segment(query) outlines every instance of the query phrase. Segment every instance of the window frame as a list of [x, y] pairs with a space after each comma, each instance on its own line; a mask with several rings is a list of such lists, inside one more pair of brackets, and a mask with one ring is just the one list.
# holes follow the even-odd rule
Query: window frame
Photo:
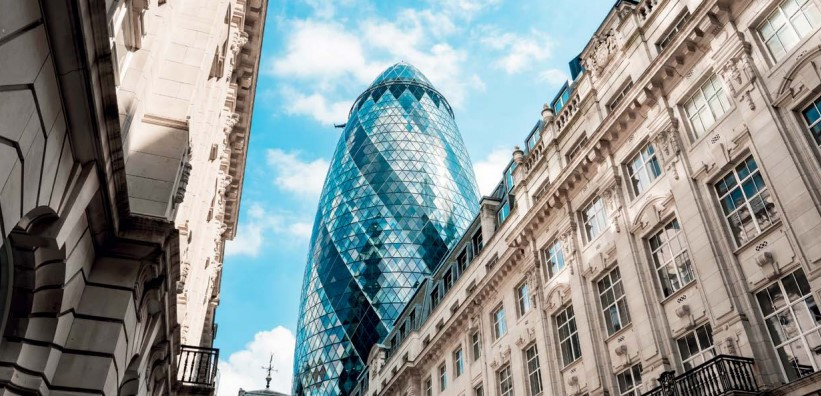
[[[734, 109], [734, 105], [727, 94], [726, 86], [717, 73], [713, 72], [701, 81], [699, 85], [693, 89], [692, 93], [687, 98], [682, 105], [685, 115], [695, 137], [700, 138], [707, 135], [722, 119]], [[710, 103], [715, 99], [720, 106], [722, 111], [718, 114]], [[702, 117], [703, 114], [709, 114], [713, 121], [706, 123]], [[705, 90], [708, 86], [714, 92], [708, 96]], [[701, 128], [699, 129], [694, 121], [697, 116]], [[698, 98], [703, 104], [698, 106]], [[694, 107], [695, 113], [691, 111], [690, 107]], [[703, 113], [706, 108], [707, 113]]]
[[[554, 319], [556, 326], [557, 336], [561, 359], [561, 368], [567, 367], [580, 359], [582, 355], [580, 341], [578, 334], [578, 329], [575, 320], [575, 313], [571, 303], [554, 315]], [[566, 324], [567, 336], [562, 336], [562, 330]], [[566, 351], [564, 346], [569, 344], [569, 349]], [[568, 350], [571, 354], [569, 357], [565, 354]]]
[[[622, 371], [616, 374], [616, 380], [618, 395], [621, 396], [642, 396], [641, 388], [642, 382], [641, 375], [643, 371], [641, 363], [639, 363], [629, 367]], [[627, 384], [627, 382], [621, 379], [629, 376], [631, 384]], [[622, 386], [630, 386], [626, 390]]]
[[[657, 229], [646, 238], [646, 245], [650, 255], [650, 260], [662, 294], [662, 299], [666, 299], [696, 280], [695, 272], [685, 234], [681, 226], [676, 217], [672, 217], [667, 221], [663, 222]], [[677, 287], [669, 282], [670, 290], [668, 294], [665, 280], [670, 278], [662, 278], [660, 270], [665, 269], [666, 273], [670, 275], [669, 266], [676, 270], [675, 274]], [[661, 240], [661, 236], [669, 232], [668, 227], [675, 230], [673, 237], [677, 239], [677, 244], [682, 249], [672, 252], [673, 245], [669, 244], [672, 239], [670, 234], [665, 236], [664, 242], [656, 243], [658, 247], [654, 248], [654, 239]], [[683, 271], [677, 261], [680, 257], [684, 259], [686, 254], [686, 271]], [[670, 258], [668, 261], [661, 249], [668, 249]], [[657, 252], [661, 257], [657, 256]], [[689, 273], [689, 277], [685, 276]]]
[[588, 138], [586, 134], [583, 134], [578, 140], [574, 142], [574, 144], [569, 147], [565, 154], [568, 163], [571, 163], [581, 152], [581, 151], [588, 142]]
[[439, 391], [441, 392], [446, 390], [448, 385], [447, 374], [447, 366], [445, 362], [442, 362], [439, 366], [437, 371], [438, 373], [439, 387]]
[[[516, 297], [516, 307], [518, 318], [520, 318], [527, 314], [531, 310], [532, 306], [530, 294], [530, 290], [528, 282], [526, 280], [519, 283], [514, 289]], [[521, 294], [523, 290], [524, 294]]]
[[499, 339], [507, 334], [506, 317], [505, 309], [503, 304], [499, 304], [498, 306], [491, 311], [491, 324], [492, 324], [494, 340], [498, 340]]
[[423, 383], [424, 391], [424, 395], [427, 396], [433, 396], [433, 389], [432, 378], [429, 374], [425, 379]]
[[481, 227], [474, 233], [471, 239], [471, 243], [474, 251], [474, 257], [478, 256], [481, 251], [483, 250], [484, 246], [483, 235]]
[[454, 379], [460, 377], [464, 372], [465, 367], [464, 360], [464, 351], [461, 345], [456, 348], [453, 352]]
[[568, 266], [567, 265], [564, 255], [563, 245], [560, 239], [556, 238], [550, 243], [542, 249], [542, 254], [546, 269], [548, 272], [548, 277], [551, 278], [555, 276]]
[[475, 330], [475, 331], [471, 333], [471, 343], [472, 361], [474, 362], [478, 360], [482, 356], [481, 347], [481, 335], [479, 330]]
[[[711, 325], [709, 322], [700, 325], [676, 338], [676, 343], [680, 360], [685, 371], [691, 370], [717, 356], [715, 344], [712, 334], [713, 333]], [[695, 341], [698, 351], [694, 354], [689, 348], [690, 345], [686, 339], [692, 335], [692, 340]], [[711, 344], [706, 347], [702, 345], [703, 340], [698, 332], [702, 330]], [[689, 356], [685, 359], [682, 348], [682, 340], [688, 347], [688, 352]], [[697, 365], [692, 363], [696, 361], [700, 362]]]
[[676, 21], [668, 31], [656, 42], [656, 48], [659, 54], [666, 48], [683, 29], [684, 26], [689, 22], [691, 15], [689, 10], [685, 9], [683, 13], [676, 19]]
[[[640, 196], [652, 186], [655, 181], [663, 175], [663, 170], [659, 161], [656, 149], [653, 143], [647, 143], [638, 150], [629, 160], [625, 165], [630, 183], [634, 199]], [[642, 174], [646, 179], [646, 184], [642, 185]], [[641, 163], [637, 170], [635, 167], [637, 161]]]
[[[821, 151], [821, 96], [820, 96], [801, 109], [800, 115], [811, 143], [816, 150]], [[814, 122], [810, 122], [808, 115], [807, 115], [810, 110], [814, 110], [818, 117]], [[816, 137], [813, 131], [813, 128], [819, 128], [818, 136]]]
[[[770, 229], [781, 220], [781, 213], [771, 190], [759, 164], [751, 153], [745, 157], [734, 162], [734, 166], [720, 177], [712, 185], [723, 220], [732, 237], [735, 247], [740, 248]], [[729, 219], [738, 214], [738, 219], [742, 221], [741, 214], [744, 210], [748, 211], [755, 234], [749, 235], [743, 224], [736, 231], [733, 227], [733, 223]], [[760, 225], [752, 203], [757, 198], [765, 204], [763, 208], [769, 220], [769, 224]], [[728, 213], [725, 198], [730, 198], [737, 189], [744, 201], [739, 205], [734, 198], [731, 202], [735, 208]], [[745, 184], [748, 182], [752, 182], [756, 191], [749, 197]], [[765, 196], [769, 198], [772, 210], [766, 207]], [[722, 182], [727, 191], [721, 194], [719, 186]], [[740, 177], [742, 165], [747, 176]], [[733, 184], [728, 186], [727, 182], [731, 175]], [[753, 164], [754, 170], [749, 165]], [[762, 186], [758, 186], [759, 181]]]
[[[618, 266], [614, 266], [611, 270], [604, 274], [596, 283], [600, 306], [607, 336], [612, 336], [631, 324], [631, 319], [625, 293], [619, 268]], [[610, 293], [612, 301], [607, 303], [605, 296]], [[617, 328], [613, 317], [614, 311], [619, 324]], [[608, 313], [610, 313], [611, 322], [608, 322]], [[622, 294], [617, 296], [617, 292]], [[614, 281], [614, 273], [616, 277]]]
[[[496, 371], [496, 377], [498, 386], [497, 389], [499, 396], [514, 396], [515, 394], [514, 385], [512, 375], [511, 367], [509, 363], [506, 364]], [[506, 387], [502, 386], [505, 384], [509, 385]]]
[[[541, 374], [541, 368], [537, 344], [533, 343], [523, 350], [523, 358], [525, 366], [526, 382], [528, 390], [530, 396], [537, 396], [543, 392], [543, 382]], [[533, 356], [529, 355], [531, 351], [533, 351]], [[535, 365], [531, 365], [531, 363], [535, 363]], [[536, 384], [536, 388], [534, 388], [534, 384]]]
[[630, 90], [634, 86], [632, 79], [628, 79], [628, 80], [619, 90], [616, 94], [612, 96], [606, 107], [609, 113], [613, 112], [627, 96]]
[[[607, 210], [604, 204], [604, 200], [601, 196], [597, 195], [585, 205], [581, 211], [582, 222], [587, 243], [591, 242], [604, 233], [610, 227]], [[593, 217], [590, 216], [590, 210], [598, 206], [601, 208], [596, 209]], [[593, 235], [594, 225], [598, 227], [598, 231]], [[591, 221], [595, 220], [595, 224]]]
[[483, 385], [481, 382], [473, 387], [473, 396], [484, 396], [484, 392]]
[[[768, 14], [764, 17], [761, 20], [753, 30], [763, 45], [770, 59], [777, 63], [789, 58], [790, 53], [798, 47], [804, 40], [813, 35], [821, 24], [821, 11], [814, 0], [807, 0], [800, 4], [795, 0], [784, 0], [776, 4]], [[787, 16], [784, 10], [784, 5], [791, 1], [796, 4], [797, 10], [793, 17], [797, 16], [801, 14], [809, 25], [810, 30], [802, 35], [795, 26], [791, 18]], [[789, 29], [789, 32], [795, 36], [795, 41], [789, 47], [785, 46], [781, 36], [777, 34], [784, 29]], [[780, 14], [784, 21], [784, 25], [775, 30], [772, 24], [772, 19], [776, 14]], [[778, 54], [774, 53], [772, 48], [768, 43], [769, 39], [776, 38], [782, 51]], [[805, 6], [814, 7], [816, 13], [814, 22], [810, 18]], [[773, 31], [773, 35], [768, 39], [765, 35], [763, 30], [767, 24]]]

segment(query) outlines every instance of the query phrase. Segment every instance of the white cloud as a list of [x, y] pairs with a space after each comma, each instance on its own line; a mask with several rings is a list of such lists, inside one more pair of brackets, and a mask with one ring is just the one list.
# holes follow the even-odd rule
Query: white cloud
[[500, 4], [503, 0], [432, 0], [442, 6], [445, 11], [452, 14], [457, 15], [465, 19], [472, 19], [477, 14]]
[[474, 164], [474, 172], [476, 176], [477, 182], [480, 192], [484, 195], [490, 195], [502, 179], [505, 168], [511, 160], [512, 156], [512, 149], [502, 148], [500, 147], [493, 150], [482, 160]]
[[539, 73], [539, 79], [546, 82], [551, 85], [561, 85], [568, 81], [569, 76], [566, 72], [559, 69], [548, 69]]
[[290, 394], [291, 390], [292, 373], [295, 338], [291, 331], [281, 326], [277, 326], [271, 330], [258, 332], [252, 341], [245, 345], [244, 349], [233, 353], [225, 360], [220, 360], [219, 364], [220, 378], [218, 396], [236, 396], [240, 388], [247, 390], [255, 390], [264, 389], [266, 372], [261, 367], [267, 366], [273, 353], [273, 366], [276, 371], [272, 373], [271, 390]]
[[276, 186], [285, 191], [306, 197], [317, 199], [321, 192], [328, 168], [330, 164], [325, 160], [320, 158], [309, 162], [303, 161], [299, 158], [299, 152], [286, 152], [280, 149], [269, 149], [266, 153], [267, 162], [275, 174], [274, 178], [274, 182]]
[[286, 105], [285, 109], [288, 114], [309, 116], [323, 124], [330, 126], [336, 123], [344, 123], [347, 118], [352, 102], [348, 101], [341, 101], [330, 103], [326, 97], [318, 93], [306, 95], [289, 88], [284, 88], [282, 92], [285, 99]]
[[225, 256], [235, 255], [239, 256], [258, 257], [267, 239], [276, 234], [277, 238], [271, 238], [286, 246], [293, 246], [299, 243], [307, 244], [312, 230], [311, 224], [307, 219], [292, 213], [281, 213], [272, 211], [255, 202], [249, 204], [247, 216], [240, 224], [237, 235], [233, 241], [227, 241], [225, 248]]
[[501, 54], [493, 63], [493, 66], [504, 71], [508, 74], [514, 74], [533, 69], [537, 65], [551, 57], [552, 41], [546, 33], [535, 30], [531, 30], [527, 35], [520, 35], [508, 32], [502, 32], [496, 27], [485, 27], [481, 29], [483, 37], [481, 42]]

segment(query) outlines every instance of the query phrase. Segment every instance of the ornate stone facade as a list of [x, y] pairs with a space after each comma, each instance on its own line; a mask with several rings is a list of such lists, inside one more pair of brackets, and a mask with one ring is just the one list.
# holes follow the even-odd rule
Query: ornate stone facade
[[[646, 0], [617, 2], [579, 58], [587, 70], [573, 79], [565, 107], [545, 105], [538, 143], [513, 154], [513, 179], [504, 178], [497, 192], [511, 193], [484, 198], [480, 213], [459, 244], [421, 286], [381, 346], [388, 357], [362, 377], [356, 395], [401, 395], [405, 389], [418, 387], [423, 395], [635, 395], [677, 387], [679, 394], [726, 394], [734, 391], [767, 392], [777, 395], [805, 395], [820, 389], [821, 312], [815, 303], [821, 298], [821, 168], [820, 97], [821, 0]], [[505, 199], [513, 199], [509, 214], [498, 212]], [[789, 13], [793, 24], [779, 25], [782, 13]], [[457, 264], [462, 251], [470, 258], [467, 266]], [[463, 368], [457, 377], [457, 356], [464, 356]], [[716, 387], [704, 388], [711, 379]]]
[[234, 237], [267, 1], [263, 0], [179, 0], [51, 1], [20, 1], [5, 6], [0, 23], [0, 289], [0, 394], [208, 394], [214, 391], [217, 350], [212, 347], [224, 241]]

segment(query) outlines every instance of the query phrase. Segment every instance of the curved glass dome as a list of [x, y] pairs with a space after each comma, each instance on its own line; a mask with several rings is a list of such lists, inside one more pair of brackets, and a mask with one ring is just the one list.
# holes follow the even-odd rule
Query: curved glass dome
[[352, 390], [373, 344], [382, 341], [422, 280], [429, 275], [441, 259], [457, 242], [478, 212], [479, 194], [471, 164], [448, 103], [421, 72], [407, 63], [400, 63], [386, 69], [355, 102], [330, 164], [316, 215], [303, 285], [295, 355], [293, 394], [298, 395], [347, 395]]

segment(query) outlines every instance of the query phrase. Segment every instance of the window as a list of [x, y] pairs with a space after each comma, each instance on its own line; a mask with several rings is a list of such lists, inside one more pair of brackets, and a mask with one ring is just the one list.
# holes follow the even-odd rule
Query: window
[[494, 335], [494, 339], [497, 339], [505, 335], [507, 331], [506, 328], [505, 315], [504, 306], [500, 304], [493, 312], [491, 316], [491, 320], [493, 324]]
[[505, 221], [509, 214], [510, 210], [510, 202], [508, 199], [501, 207], [497, 214], [498, 224], [500, 225]]
[[696, 136], [700, 136], [704, 134], [706, 130], [714, 124], [716, 120], [728, 111], [731, 106], [724, 92], [724, 88], [717, 75], [713, 75], [701, 86], [685, 104], [685, 110], [693, 128]]
[[480, 384], [476, 386], [475, 385], [473, 395], [476, 396], [484, 396], [483, 386]]
[[483, 248], [483, 239], [482, 230], [480, 229], [473, 235], [472, 242], [474, 254], [474, 255], [478, 255], [479, 253]]
[[433, 288], [430, 294], [431, 302], [431, 309], [435, 308], [438, 305], [440, 296], [439, 298], [438, 282], [433, 282], [432, 287]]
[[457, 258], [457, 263], [459, 271], [459, 275], [461, 276], [461, 275], [465, 270], [468, 264], [467, 254], [467, 250], [466, 249], [461, 252]]
[[749, 156], [731, 171], [721, 180], [714, 185], [720, 201], [723, 212], [727, 220], [737, 245], [739, 246], [761, 233], [763, 229], [771, 225], [778, 217], [774, 202], [753, 157]]
[[581, 353], [574, 312], [572, 305], [568, 307], [555, 316], [556, 321], [562, 358], [563, 367], [575, 361], [581, 357]]
[[528, 138], [526, 142], [528, 151], [532, 150], [540, 140], [540, 128], [538, 128], [542, 125], [537, 125], [537, 127], [533, 132]]
[[569, 149], [566, 155], [567, 157], [567, 161], [570, 162], [578, 155], [587, 143], [587, 137], [583, 136], [580, 140]]
[[804, 109], [803, 115], [809, 129], [810, 135], [813, 139], [815, 144], [821, 148], [821, 98], [820, 98], [805, 110]]
[[675, 37], [681, 30], [690, 17], [690, 13], [687, 12], [679, 18], [676, 22], [671, 30], [659, 41], [657, 45], [659, 52], [666, 48]]
[[606, 218], [606, 215], [602, 199], [598, 197], [584, 209], [582, 213], [588, 243], [594, 239], [608, 226]]
[[529, 288], [527, 283], [523, 282], [516, 287], [515, 292], [517, 300], [517, 311], [518, 317], [521, 317], [529, 311], [531, 307], [529, 292]]
[[694, 277], [685, 239], [677, 219], [673, 219], [648, 240], [653, 260], [664, 297], [668, 297], [673, 293], [692, 281]]
[[633, 189], [634, 195], [637, 196], [644, 192], [654, 180], [660, 176], [661, 170], [656, 156], [653, 144], [649, 144], [633, 157], [628, 165], [628, 174], [630, 178]]
[[571, 90], [569, 86], [564, 86], [561, 92], [554, 101], [552, 105], [554, 112], [557, 116], [563, 108], [566, 103], [570, 100]]
[[770, 52], [774, 59], [781, 59], [790, 50], [796, 46], [801, 39], [811, 33], [821, 20], [818, 9], [812, 0], [785, 0], [780, 4], [758, 29]]
[[496, 373], [498, 385], [499, 385], [499, 396], [513, 396], [514, 394], [512, 376], [510, 365], [507, 365], [502, 368]]
[[612, 112], [622, 101], [626, 96], [633, 85], [633, 81], [629, 81], [611, 100], [607, 107], [609, 112]]
[[509, 192], [515, 187], [515, 183], [513, 174], [515, 170], [516, 166], [516, 163], [514, 162], [507, 168], [504, 175], [505, 177], [505, 182], [507, 189], [508, 193]]
[[798, 270], [782, 278], [760, 292], [756, 296], [763, 314], [771, 339], [788, 380], [788, 382], [821, 370], [821, 311], [814, 301], [809, 284], [802, 270]]
[[461, 347], [460, 347], [455, 351], [453, 353], [454, 377], [457, 378], [464, 372], [464, 366], [463, 351]]
[[685, 372], [715, 357], [715, 353], [712, 336], [712, 330], [710, 324], [705, 324], [688, 333], [677, 340], [678, 347], [681, 357]]
[[543, 255], [547, 269], [548, 269], [550, 277], [554, 276], [565, 267], [565, 261], [563, 255], [562, 245], [560, 241], [557, 240], [543, 250]]
[[481, 341], [479, 331], [476, 331], [471, 334], [472, 353], [472, 357], [473, 361], [478, 360], [481, 356]]
[[452, 266], [446, 270], [443, 276], [444, 285], [445, 289], [445, 293], [447, 293], [452, 287], [454, 282], [453, 278], [453, 273], [454, 267]]
[[528, 387], [529, 385], [530, 396], [536, 396], [542, 392], [542, 382], [538, 352], [536, 345], [534, 344], [525, 350], [525, 358], [527, 371]]
[[430, 377], [427, 377], [424, 382], [424, 395], [427, 396], [431, 396], [433, 395], [432, 388], [432, 381]]
[[444, 391], [447, 387], [447, 381], [446, 366], [443, 362], [439, 367], [438, 371], [439, 375], [439, 389], [440, 391]]
[[630, 323], [630, 318], [624, 295], [619, 269], [615, 268], [604, 276], [597, 284], [606, 327], [608, 336], [620, 330], [626, 325]]
[[640, 396], [641, 394], [640, 390], [642, 366], [637, 364], [618, 374], [617, 375], [617, 380], [620, 396]]

